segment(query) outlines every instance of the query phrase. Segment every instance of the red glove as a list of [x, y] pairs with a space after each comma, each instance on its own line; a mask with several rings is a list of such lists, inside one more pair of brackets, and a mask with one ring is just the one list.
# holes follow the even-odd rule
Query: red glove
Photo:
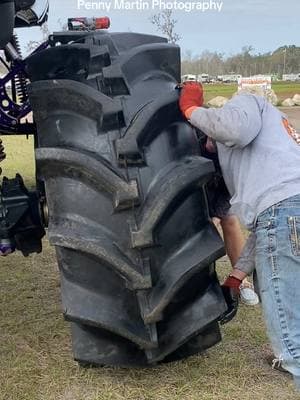
[[225, 286], [230, 288], [234, 290], [238, 293], [240, 292], [240, 286], [242, 283], [243, 282], [239, 279], [233, 276], [228, 276], [226, 280], [225, 281], [222, 286]]
[[193, 82], [184, 83], [180, 93], [179, 103], [179, 107], [184, 116], [189, 119], [194, 109], [203, 106], [204, 101], [203, 94], [203, 88], [201, 83]]

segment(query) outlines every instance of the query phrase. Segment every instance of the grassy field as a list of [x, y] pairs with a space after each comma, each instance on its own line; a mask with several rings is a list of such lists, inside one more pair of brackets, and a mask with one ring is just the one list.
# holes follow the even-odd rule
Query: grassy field
[[[1, 261], [0, 276], [0, 308], [1, 312], [0, 329], [0, 360], [1, 366], [0, 383], [1, 387], [0, 400], [152, 400], [244, 400], [281, 399], [290, 400], [299, 398], [294, 390], [291, 378], [271, 369], [266, 362], [266, 357], [270, 352], [264, 332], [260, 307], [241, 307], [235, 321], [223, 329], [223, 341], [205, 354], [192, 357], [187, 360], [157, 367], [151, 369], [129, 370], [115, 368], [81, 369], [72, 359], [70, 337], [67, 323], [63, 321], [60, 308], [59, 279], [54, 253], [45, 240], [43, 254], [24, 259], [18, 253]], [[219, 269], [223, 274], [228, 268], [227, 262], [219, 262]]]
[[[63, 321], [60, 305], [60, 295], [59, 278], [54, 251], [45, 239], [43, 253], [25, 259], [19, 253], [0, 260], [0, 400], [257, 400], [272, 399], [296, 400], [300, 397], [295, 391], [290, 376], [272, 370], [265, 360], [270, 352], [263, 325], [260, 306], [250, 307], [241, 306], [237, 317], [230, 325], [223, 327], [223, 342], [201, 355], [195, 356], [187, 360], [149, 369], [138, 369], [127, 370], [116, 368], [82, 369], [72, 360], [71, 345], [68, 324]], [[25, 139], [3, 137], [9, 158], [3, 164], [3, 173], [12, 177], [17, 170], [28, 177], [27, 183], [32, 184], [34, 180], [32, 142]], [[230, 269], [225, 258], [218, 263], [218, 271], [223, 276]]]
[[20, 173], [24, 177], [25, 183], [29, 186], [34, 186], [35, 182], [34, 154], [33, 145], [33, 138], [31, 137], [28, 138], [20, 136], [2, 136], [1, 138], [4, 145], [7, 158], [1, 163], [1, 167], [3, 171], [3, 175], [10, 177], [14, 177], [16, 173]]
[[[208, 85], [204, 85], [205, 100], [206, 102], [217, 96], [231, 97], [235, 93], [237, 92], [237, 84], [210, 84]], [[293, 97], [296, 94], [300, 94], [300, 83], [288, 82], [289, 83], [283, 82], [278, 82], [271, 85], [273, 89], [277, 95], [280, 102], [284, 100], [289, 97]]]

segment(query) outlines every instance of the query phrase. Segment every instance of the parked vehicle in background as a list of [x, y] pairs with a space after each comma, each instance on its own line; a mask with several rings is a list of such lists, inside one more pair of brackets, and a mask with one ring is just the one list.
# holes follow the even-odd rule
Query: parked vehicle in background
[[217, 78], [217, 79], [219, 82], [228, 83], [238, 82], [238, 80], [242, 78], [242, 75], [238, 74], [229, 74], [227, 75], [219, 75]]
[[216, 80], [208, 74], [200, 74], [196, 75], [192, 74], [185, 74], [187, 75], [183, 75], [181, 78], [182, 83], [189, 81], [200, 82], [205, 84], [206, 83], [210, 83]]
[[290, 81], [294, 82], [296, 81], [300, 81], [300, 73], [296, 73], [298, 74], [283, 74], [282, 79], [284, 81]]
[[181, 78], [182, 83], [186, 82], [187, 81], [192, 81], [196, 82], [197, 80], [197, 76], [192, 74], [185, 74], [187, 75], [183, 75]]
[[199, 74], [197, 78], [198, 82], [205, 83], [210, 83], [211, 81], [211, 77], [207, 74]]

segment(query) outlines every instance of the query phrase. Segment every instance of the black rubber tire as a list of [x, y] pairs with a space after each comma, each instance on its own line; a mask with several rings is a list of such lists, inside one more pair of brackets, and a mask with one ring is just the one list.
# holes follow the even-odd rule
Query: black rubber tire
[[197, 135], [190, 125], [183, 120], [178, 109], [178, 93], [175, 87], [180, 78], [180, 55], [178, 46], [167, 44], [164, 38], [130, 33], [65, 33], [54, 34], [50, 39], [53, 47], [28, 60], [28, 71], [32, 81], [29, 93], [38, 130], [36, 156], [38, 177], [44, 180], [49, 210], [49, 240], [56, 248], [61, 277], [61, 287], [64, 316], [72, 325], [74, 358], [84, 364], [134, 366], [140, 366], [178, 359], [203, 351], [221, 340], [217, 319], [225, 310], [225, 304], [215, 272], [214, 261], [224, 254], [223, 242], [209, 220], [205, 189], [205, 184], [213, 177], [214, 167], [211, 161], [201, 157]]
[[4, 49], [5, 47], [12, 38], [13, 36], [14, 23], [15, 15], [15, 7], [14, 0], [0, 0], [0, 24], [1, 28], [0, 37], [0, 49]]

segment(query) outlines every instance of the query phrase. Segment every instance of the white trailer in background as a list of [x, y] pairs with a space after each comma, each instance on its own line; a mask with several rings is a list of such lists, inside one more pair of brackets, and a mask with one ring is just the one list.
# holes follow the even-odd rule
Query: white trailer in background
[[283, 81], [299, 81], [300, 79], [300, 73], [296, 74], [284, 74], [282, 78]]
[[192, 81], [204, 83], [210, 83], [212, 79], [208, 74], [200, 74], [196, 75], [192, 74], [186, 74], [181, 77], [182, 83], [186, 82], [187, 81]]
[[198, 82], [207, 83], [209, 83], [211, 80], [210, 76], [207, 74], [199, 74], [197, 77]]
[[196, 82], [197, 80], [197, 76], [192, 74], [185, 74], [187, 75], [183, 75], [181, 78], [182, 83], [186, 82], [187, 81], [192, 81]]
[[238, 80], [242, 78], [242, 75], [238, 74], [229, 74], [227, 75], [219, 75], [217, 78], [218, 81], [225, 83], [229, 83], [238, 82]]

